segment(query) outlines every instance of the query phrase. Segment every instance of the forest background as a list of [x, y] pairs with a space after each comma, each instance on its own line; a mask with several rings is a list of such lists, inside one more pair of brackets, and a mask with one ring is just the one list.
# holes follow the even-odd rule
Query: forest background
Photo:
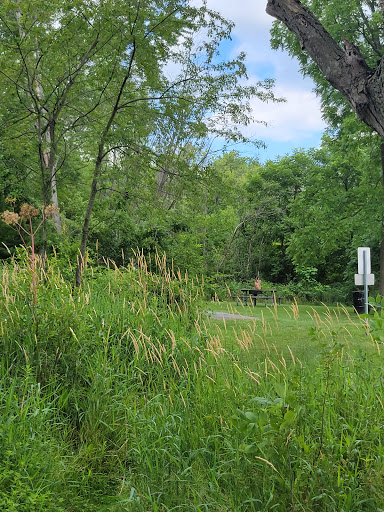
[[[299, 151], [265, 163], [229, 150], [235, 143], [263, 144], [245, 139], [239, 128], [251, 121], [250, 99], [257, 97], [263, 101], [284, 101], [273, 96], [273, 80], [254, 83], [248, 81], [244, 54], [227, 61], [220, 55], [220, 45], [230, 37], [232, 24], [205, 7], [191, 7], [188, 2], [164, 1], [123, 4], [116, 2], [93, 4], [61, 1], [48, 5], [44, 2], [8, 1], [1, 3], [1, 77], [2, 100], [0, 108], [0, 211], [19, 211], [25, 202], [43, 210], [53, 202], [58, 211], [49, 222], [47, 217], [33, 239], [39, 252], [55, 253], [67, 278], [79, 285], [85, 261], [99, 265], [109, 258], [121, 265], [138, 249], [145, 255], [165, 252], [175, 268], [206, 276], [208, 294], [221, 298], [236, 288], [260, 275], [264, 282], [280, 284], [286, 294], [327, 301], [350, 300], [358, 246], [371, 246], [374, 271], [382, 267], [380, 249], [383, 235], [381, 138], [360, 122], [340, 94], [329, 86], [314, 64], [307, 60], [294, 38], [278, 23], [273, 30], [272, 44], [300, 58], [303, 74], [311, 76], [322, 99], [323, 113], [328, 125], [319, 148]], [[362, 1], [339, 10], [334, 2], [319, 3], [316, 13], [338, 37], [336, 19], [341, 16], [348, 37], [358, 42], [368, 58], [374, 59], [382, 50], [379, 19], [381, 12], [375, 1], [361, 11]], [[16, 225], [0, 224], [1, 258], [7, 258], [21, 244]], [[214, 150], [216, 140], [224, 141], [222, 151]]]

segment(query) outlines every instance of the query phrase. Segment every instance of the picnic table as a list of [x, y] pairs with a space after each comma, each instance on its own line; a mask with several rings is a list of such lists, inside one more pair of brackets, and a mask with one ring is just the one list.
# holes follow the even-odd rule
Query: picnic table
[[238, 306], [240, 301], [244, 305], [246, 305], [249, 299], [251, 305], [255, 306], [258, 300], [264, 300], [266, 307], [269, 301], [271, 306], [274, 306], [275, 302], [278, 302], [279, 306], [281, 303], [281, 297], [276, 297], [276, 289], [268, 290], [258, 290], [254, 289], [241, 289], [241, 295], [236, 297], [236, 303]]

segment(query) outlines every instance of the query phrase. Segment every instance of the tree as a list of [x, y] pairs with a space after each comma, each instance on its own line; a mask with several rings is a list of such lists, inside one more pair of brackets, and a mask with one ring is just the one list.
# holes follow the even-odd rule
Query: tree
[[231, 222], [227, 222], [226, 230], [220, 229], [221, 234], [225, 233], [217, 258], [217, 271], [230, 273], [241, 279], [246, 279], [255, 274], [255, 270], [259, 262], [260, 248], [252, 243], [258, 235], [258, 231], [255, 227], [255, 223], [263, 213], [263, 205], [259, 206], [254, 203], [250, 206], [248, 201], [249, 197], [246, 188], [251, 176], [257, 175], [260, 165], [257, 160], [240, 156], [237, 152], [233, 151], [214, 160], [213, 165], [214, 170], [221, 179], [220, 185], [213, 196], [207, 210], [211, 217], [215, 216], [219, 218], [223, 213], [232, 214]]
[[[376, 263], [379, 258], [379, 249], [381, 238], [382, 221], [381, 206], [382, 191], [380, 173], [380, 147], [376, 134], [368, 133], [364, 137], [360, 135], [357, 145], [356, 140], [355, 126], [350, 129], [346, 120], [338, 134], [326, 133], [323, 137], [321, 148], [308, 155], [312, 160], [312, 165], [305, 174], [304, 186], [296, 201], [290, 206], [290, 223], [292, 231], [289, 241], [288, 254], [296, 266], [317, 267], [320, 281], [330, 284], [345, 281], [353, 284], [353, 275], [356, 271], [356, 247], [368, 245], [374, 247], [373, 256]], [[358, 122], [355, 118], [354, 124]]]
[[[57, 188], [58, 174], [65, 163], [69, 148], [67, 133], [79, 120], [79, 106], [84, 97], [80, 78], [91, 69], [96, 55], [107, 43], [106, 39], [100, 39], [98, 30], [89, 30], [90, 26], [89, 13], [83, 4], [75, 6], [67, 2], [47, 2], [35, 1], [32, 8], [29, 0], [7, 0], [1, 3], [0, 12], [0, 36], [1, 50], [0, 54], [1, 82], [3, 93], [2, 138], [13, 146], [19, 142], [28, 148], [29, 155], [27, 161], [14, 151], [11, 158], [18, 161], [20, 166], [40, 176], [41, 198], [44, 207], [53, 202], [57, 208], [59, 204]], [[54, 220], [58, 231], [61, 232], [61, 219], [57, 212]], [[43, 246], [46, 242], [45, 223], [44, 222]]]
[[[235, 60], [225, 62], [218, 59], [220, 42], [229, 36], [231, 25], [217, 14], [203, 7], [198, 9], [189, 6], [188, 1], [176, 0], [152, 0], [145, 4], [137, 3], [136, 14], [124, 34], [124, 45], [127, 55], [126, 61], [113, 62], [113, 70], [109, 71], [115, 85], [109, 93], [107, 105], [102, 106], [105, 110], [105, 122], [99, 130], [91, 189], [82, 231], [79, 261], [76, 272], [76, 285], [79, 286], [90, 227], [90, 220], [104, 164], [114, 150], [137, 151], [137, 139], [130, 140], [122, 128], [130, 124], [135, 127], [138, 107], [144, 120], [144, 126], [149, 126], [149, 120], [154, 124], [159, 117], [163, 117], [168, 123], [177, 128], [177, 136], [185, 142], [187, 126], [188, 138], [197, 140], [206, 137], [210, 131], [233, 138], [238, 132], [216, 127], [229, 122], [249, 122], [249, 97], [257, 95], [263, 99], [272, 99], [271, 82], [260, 83], [255, 86], [241, 86], [240, 81], [246, 74], [243, 53]], [[160, 155], [166, 157], [162, 167], [163, 177], [158, 190], [163, 193], [165, 180], [176, 172], [174, 166], [180, 163], [178, 151], [172, 150], [173, 139], [171, 139], [172, 166], [167, 154], [162, 151]], [[164, 71], [165, 65], [171, 61], [181, 66], [181, 73], [173, 81], [166, 78]], [[161, 159], [152, 154], [152, 162], [145, 161], [149, 171], [160, 168]], [[196, 45], [195, 36], [198, 31], [205, 31], [206, 35], [203, 42]], [[124, 20], [125, 8], [118, 1], [115, 9], [120, 11], [119, 19]], [[139, 147], [142, 152], [146, 137], [141, 135]], [[200, 166], [192, 165], [197, 171]], [[151, 154], [145, 149], [145, 155]]]
[[[30, 0], [4, 0], [0, 6], [0, 84], [2, 88], [2, 101], [0, 105], [0, 135], [6, 150], [0, 165], [0, 173], [6, 175], [10, 190], [23, 200], [30, 194], [29, 202], [46, 205], [54, 201], [65, 212], [80, 210], [69, 203], [72, 197], [79, 197], [84, 204], [84, 189], [89, 186], [82, 227], [74, 226], [81, 239], [76, 284], [80, 283], [82, 265], [91, 228], [91, 216], [96, 200], [117, 193], [120, 201], [126, 195], [132, 196], [144, 184], [137, 176], [146, 177], [146, 185], [152, 186], [157, 175], [157, 198], [181, 197], [185, 180], [206, 177], [207, 160], [204, 145], [207, 138], [218, 135], [229, 140], [242, 139], [234, 125], [248, 122], [250, 117], [249, 98], [254, 95], [272, 100], [271, 81], [250, 85], [240, 83], [246, 76], [243, 54], [227, 62], [220, 58], [220, 43], [229, 37], [233, 25], [205, 6], [193, 8], [188, 0], [116, 0], [99, 2], [58, 0], [49, 3], [38, 0], [32, 4]], [[22, 176], [22, 180], [12, 179], [16, 171]], [[59, 232], [61, 219], [57, 216], [56, 225]], [[44, 228], [43, 243], [45, 247], [47, 236]]]
[[[349, 103], [360, 119], [382, 136], [384, 136], [384, 59], [381, 55], [381, 45], [378, 46], [379, 59], [376, 65], [372, 65], [354, 42], [349, 41], [344, 36], [343, 49], [308, 8], [297, 0], [269, 0], [266, 9], [267, 13], [283, 22], [298, 38], [300, 42], [301, 49], [306, 51], [318, 66], [328, 82], [339, 91]], [[375, 36], [375, 40], [380, 41], [380, 37]], [[382, 7], [380, 3], [381, 14], [383, 14]], [[377, 5], [375, 1], [369, 4]]]
[[[267, 5], [267, 12], [281, 21], [298, 39], [293, 39], [276, 25], [273, 30], [273, 45], [286, 47], [291, 54], [299, 57], [303, 73], [308, 74], [315, 80], [317, 93], [322, 96], [323, 114], [334, 127], [341, 127], [344, 121], [349, 115], [349, 110], [344, 103], [343, 98], [363, 122], [383, 137], [383, 60], [384, 49], [382, 41], [383, 13], [383, 3], [375, 0], [371, 1], [359, 0], [343, 5], [333, 0], [326, 2], [322, 0], [308, 1], [309, 9], [296, 0], [270, 1]], [[382, 232], [380, 246], [380, 292], [384, 295], [384, 216], [382, 212], [381, 216]], [[381, 139], [381, 172], [384, 177], [384, 145]], [[366, 132], [357, 125], [355, 143], [358, 144], [359, 131]], [[337, 89], [342, 95], [335, 94], [328, 84]], [[314, 62], [309, 61], [302, 49], [306, 51]], [[381, 209], [377, 203], [376, 208]]]
[[[221, 170], [221, 174], [226, 176], [226, 183], [231, 189], [230, 193], [225, 193], [224, 205], [229, 202], [236, 214], [237, 221], [234, 225], [221, 252], [220, 268], [228, 270], [242, 279], [249, 279], [261, 273], [264, 279], [277, 282], [285, 282], [289, 280], [293, 272], [292, 262], [287, 253], [287, 249], [292, 229], [289, 220], [291, 204], [295, 202], [301, 191], [305, 176], [313, 165], [311, 156], [297, 150], [294, 155], [285, 157], [277, 161], [268, 161], [262, 166], [258, 161], [242, 157], [234, 152], [214, 161], [214, 167]], [[218, 196], [221, 202], [221, 192]]]

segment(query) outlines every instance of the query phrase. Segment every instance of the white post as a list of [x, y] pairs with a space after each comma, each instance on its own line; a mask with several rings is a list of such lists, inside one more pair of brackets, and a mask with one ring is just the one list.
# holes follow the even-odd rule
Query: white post
[[368, 268], [367, 261], [367, 252], [365, 249], [363, 252], [363, 276], [364, 296], [364, 304], [365, 314], [368, 314], [368, 277], [367, 266]]

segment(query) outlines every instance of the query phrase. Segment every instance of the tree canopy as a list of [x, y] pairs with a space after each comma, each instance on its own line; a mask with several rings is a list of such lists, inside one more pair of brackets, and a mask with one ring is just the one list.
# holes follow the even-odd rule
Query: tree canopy
[[[63, 222], [71, 221], [72, 195], [66, 196], [67, 189], [80, 190], [83, 216], [77, 282], [80, 283], [81, 267], [87, 245], [95, 202], [107, 194], [151, 196], [142, 192], [143, 184], [157, 183], [157, 197], [172, 203], [170, 196], [180, 197], [186, 178], [200, 179], [204, 174], [207, 140], [217, 135], [227, 140], [244, 140], [237, 126], [250, 120], [249, 99], [256, 95], [264, 100], [272, 99], [272, 81], [243, 84], [247, 76], [244, 53], [228, 61], [220, 56], [220, 43], [230, 37], [232, 24], [205, 6], [194, 7], [186, 0], [135, 0], [99, 2], [57, 0], [52, 3], [8, 0], [0, 5], [0, 58], [2, 97], [0, 112], [2, 155], [2, 172], [6, 179], [6, 195], [45, 205], [53, 202], [62, 212], [54, 218], [57, 233], [61, 234]], [[47, 229], [44, 221], [42, 245], [47, 246]], [[80, 204], [75, 213], [80, 216]]]

